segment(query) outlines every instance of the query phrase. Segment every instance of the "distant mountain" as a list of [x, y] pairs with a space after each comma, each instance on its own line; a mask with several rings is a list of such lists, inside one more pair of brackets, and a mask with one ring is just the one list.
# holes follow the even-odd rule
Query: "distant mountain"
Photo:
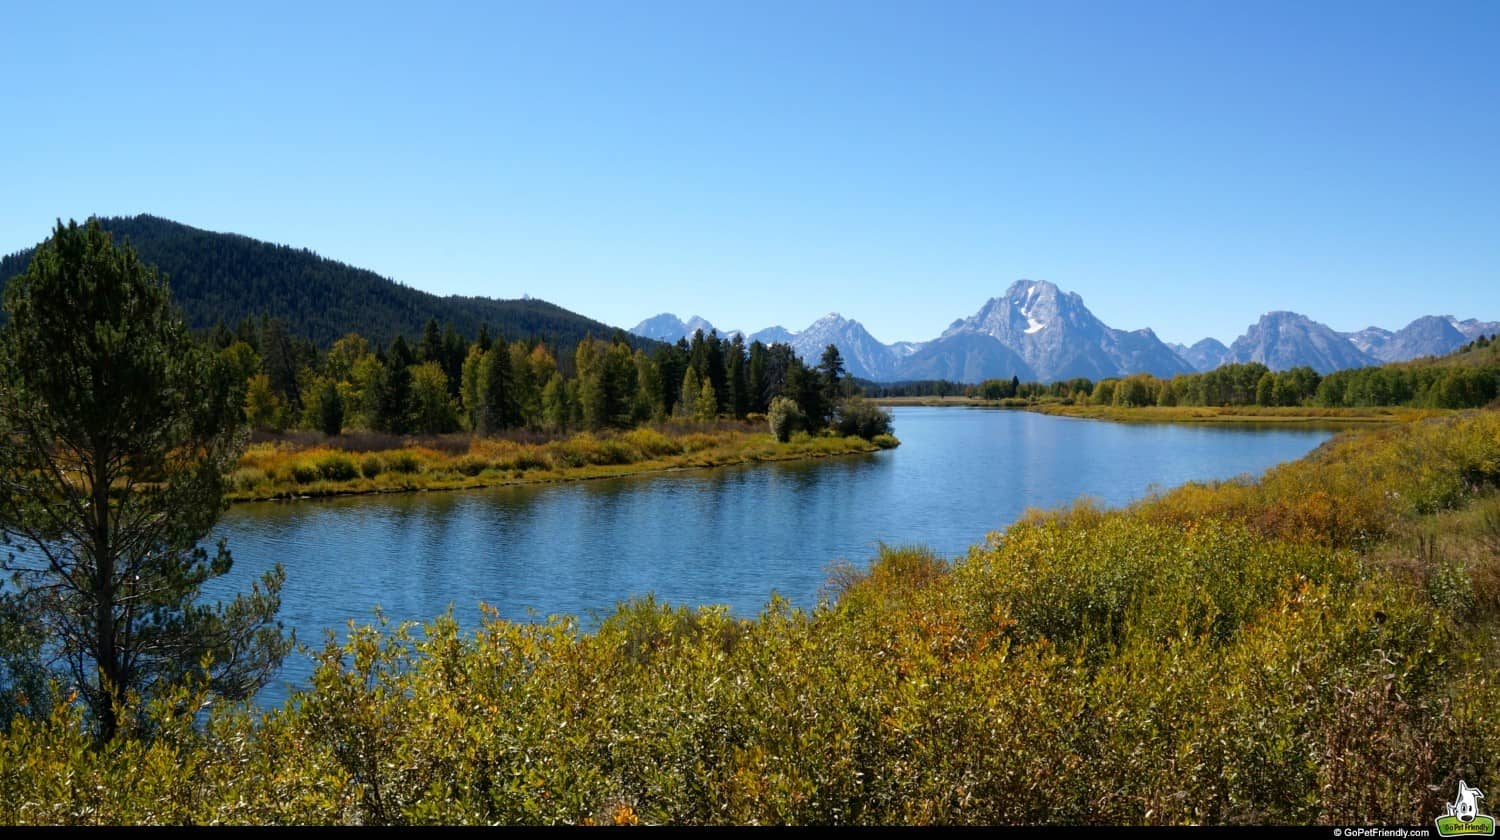
[[[290, 332], [325, 346], [351, 331], [384, 344], [400, 333], [411, 339], [419, 337], [429, 317], [454, 326], [462, 335], [475, 338], [482, 324], [488, 323], [492, 332], [510, 338], [541, 337], [569, 349], [587, 335], [607, 339], [617, 329], [537, 299], [501, 300], [481, 297], [437, 296], [305, 250], [265, 242], [239, 235], [206, 231], [158, 217], [141, 215], [133, 217], [100, 219], [101, 226], [118, 240], [128, 239], [145, 263], [155, 265], [168, 279], [174, 303], [182, 309], [191, 328], [210, 328], [220, 321], [231, 327], [246, 318], [263, 314], [284, 319]], [[0, 289], [29, 265], [34, 247], [0, 259]], [[652, 346], [649, 340], [634, 339], [640, 347]]]
[[838, 347], [847, 372], [851, 376], [876, 381], [890, 381], [896, 378], [896, 355], [891, 349], [871, 336], [859, 322], [845, 318], [832, 312], [793, 336], [789, 343], [797, 355], [810, 364], [816, 364], [830, 343]]
[[[1470, 340], [1455, 327], [1451, 318], [1432, 316], [1425, 316], [1415, 320], [1399, 331], [1390, 334], [1382, 341], [1373, 342], [1367, 353], [1382, 361], [1403, 361], [1421, 357], [1446, 355], [1460, 348]], [[1361, 332], [1367, 336], [1372, 332], [1372, 328]]]
[[710, 322], [698, 316], [692, 316], [685, 322], [670, 313], [663, 313], [640, 322], [629, 331], [638, 336], [668, 343], [674, 343], [683, 338], [691, 338], [699, 329], [706, 335], [717, 330]]
[[1379, 360], [1356, 347], [1349, 339], [1325, 325], [1293, 312], [1278, 311], [1266, 314], [1231, 345], [1223, 361], [1236, 363], [1259, 362], [1276, 371], [1308, 365], [1323, 374], [1338, 370], [1379, 364]]
[[1395, 334], [1390, 330], [1374, 326], [1371, 326], [1357, 332], [1341, 334], [1362, 352], [1376, 358], [1381, 358], [1381, 351]]
[[902, 381], [941, 379], [958, 382], [976, 383], [989, 379], [1009, 379], [1015, 376], [1024, 381], [1034, 381], [1038, 377], [1018, 353], [992, 336], [969, 332], [959, 332], [919, 345], [912, 353], [899, 359], [895, 379]]
[[1167, 345], [1194, 369], [1201, 372], [1215, 369], [1219, 367], [1228, 352], [1228, 348], [1221, 342], [1212, 338], [1205, 338], [1190, 346], [1175, 344]]
[[1088, 310], [1077, 293], [1064, 293], [1051, 282], [1022, 280], [1012, 285], [1004, 296], [991, 299], [974, 316], [955, 322], [942, 337], [966, 333], [989, 335], [1018, 353], [1041, 382], [1083, 377], [1094, 380], [1143, 371], [1165, 377], [1192, 371], [1190, 367], [1148, 329], [1128, 332], [1107, 327]]
[[[992, 298], [974, 315], [953, 321], [937, 340], [881, 344], [858, 322], [832, 313], [799, 332], [775, 325], [747, 336], [747, 342], [788, 343], [804, 361], [815, 365], [828, 343], [839, 347], [850, 375], [879, 382], [942, 378], [969, 383], [1014, 376], [1043, 382], [1080, 377], [1096, 380], [1145, 372], [1161, 377], [1214, 369], [1225, 363], [1256, 361], [1278, 370], [1307, 365], [1321, 372], [1448, 353], [1479, 336], [1500, 334], [1500, 322], [1460, 321], [1450, 316], [1423, 316], [1397, 332], [1373, 326], [1355, 333], [1339, 333], [1298, 313], [1270, 312], [1229, 347], [1210, 337], [1189, 346], [1163, 343], [1151, 329], [1128, 331], [1108, 327], [1090, 312], [1077, 293], [1066, 293], [1050, 282], [1022, 280], [1012, 284], [1003, 296]], [[636, 334], [675, 340], [670, 336], [695, 322], [706, 329], [712, 326], [699, 317], [685, 323], [668, 313], [637, 324]], [[981, 335], [990, 341], [971, 340]]]
[[927, 343], [921, 342], [901, 341], [888, 345], [897, 358], [899, 360], [912, 355], [921, 349]]
[[772, 326], [749, 335], [747, 339], [747, 344], [759, 341], [767, 345], [778, 343], [790, 344], [798, 334], [779, 326]]
[[1481, 336], [1493, 336], [1500, 333], [1500, 322], [1483, 322], [1472, 318], [1460, 321], [1449, 315], [1444, 318], [1467, 339], [1471, 341]]

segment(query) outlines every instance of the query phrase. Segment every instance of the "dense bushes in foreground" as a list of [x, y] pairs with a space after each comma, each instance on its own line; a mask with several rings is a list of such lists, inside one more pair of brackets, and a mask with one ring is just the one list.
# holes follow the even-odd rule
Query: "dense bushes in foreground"
[[1500, 570], [1500, 415], [1479, 412], [1342, 437], [1259, 481], [1185, 486], [1117, 512], [1088, 507], [1030, 515], [950, 564], [918, 548], [885, 548], [867, 570], [839, 568], [827, 603], [805, 612], [775, 600], [754, 620], [644, 601], [625, 605], [590, 633], [569, 618], [528, 625], [491, 619], [469, 632], [444, 617], [421, 629], [363, 625], [322, 650], [313, 683], [280, 710], [202, 709], [187, 694], [157, 711], [154, 728], [94, 750], [66, 702], [45, 721], [18, 720], [0, 741], [0, 822], [718, 822], [1423, 823], [1439, 814], [1460, 778], [1483, 790], [1500, 789], [1500, 692], [1496, 679]]

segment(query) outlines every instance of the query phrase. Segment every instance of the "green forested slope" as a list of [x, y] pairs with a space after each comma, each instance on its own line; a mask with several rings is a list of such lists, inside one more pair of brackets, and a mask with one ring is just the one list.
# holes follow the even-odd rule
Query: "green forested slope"
[[[128, 237], [144, 262], [154, 265], [169, 278], [174, 303], [183, 309], [190, 327], [209, 328], [220, 322], [232, 326], [246, 318], [264, 314], [284, 319], [291, 334], [305, 337], [324, 347], [345, 333], [356, 332], [385, 344], [399, 334], [418, 336], [429, 318], [452, 325], [462, 334], [473, 338], [485, 322], [493, 332], [510, 338], [537, 337], [569, 348], [590, 333], [597, 338], [611, 337], [615, 328], [537, 299], [511, 300], [433, 295], [306, 250], [263, 242], [245, 236], [205, 231], [151, 215], [101, 219], [102, 226], [120, 240]], [[34, 248], [0, 258], [0, 288], [25, 269]], [[632, 336], [632, 343], [644, 347], [652, 343]]]

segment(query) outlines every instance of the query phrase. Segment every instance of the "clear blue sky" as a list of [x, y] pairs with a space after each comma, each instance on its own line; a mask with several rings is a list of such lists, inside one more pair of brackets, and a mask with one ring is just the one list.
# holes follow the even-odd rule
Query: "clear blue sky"
[[1115, 327], [1153, 326], [1165, 340], [1232, 339], [1267, 309], [1294, 309], [1345, 331], [1373, 324], [1396, 328], [1424, 313], [1500, 319], [1500, 2], [878, 2], [615, 2], [605, 3], [204, 3], [7, 3], [0, 63], [0, 251], [15, 251], [45, 237], [54, 219], [149, 212], [201, 227], [305, 247], [433, 292], [515, 297], [527, 293], [623, 327], [662, 311], [702, 315], [727, 328], [802, 327], [832, 309], [860, 320], [882, 341], [929, 339], [1022, 276], [1080, 292], [1094, 313]]

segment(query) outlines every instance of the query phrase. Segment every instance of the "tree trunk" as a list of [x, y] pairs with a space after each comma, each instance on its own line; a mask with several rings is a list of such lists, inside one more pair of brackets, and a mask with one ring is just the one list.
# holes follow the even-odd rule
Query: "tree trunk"
[[94, 654], [98, 669], [99, 699], [95, 712], [99, 719], [99, 740], [103, 742], [111, 741], [118, 729], [118, 716], [123, 688], [114, 617], [115, 596], [113, 575], [114, 557], [109, 510], [109, 474], [105, 467], [108, 453], [100, 451], [92, 479], [93, 547], [95, 566], [94, 588], [96, 633]]

